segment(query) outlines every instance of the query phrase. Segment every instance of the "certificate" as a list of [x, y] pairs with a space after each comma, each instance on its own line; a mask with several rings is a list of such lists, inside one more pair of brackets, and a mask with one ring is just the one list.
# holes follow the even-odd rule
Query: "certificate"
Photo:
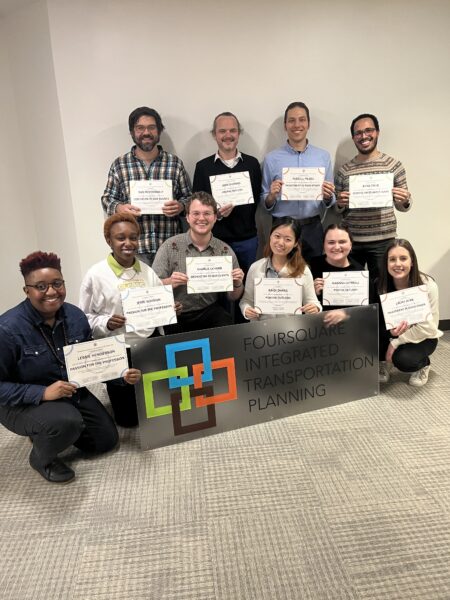
[[66, 346], [63, 347], [68, 378], [69, 382], [79, 387], [83, 387], [91, 384], [118, 378], [122, 377], [129, 368], [124, 334], [115, 336]]
[[289, 201], [298, 201], [323, 200], [322, 186], [325, 178], [325, 168], [317, 167], [308, 167], [292, 168], [282, 168], [282, 179], [283, 183], [281, 199]]
[[209, 177], [213, 197], [219, 205], [233, 204], [234, 206], [241, 205], [246, 205], [254, 202], [249, 171], [244, 172], [230, 173], [219, 175]]
[[121, 292], [121, 296], [124, 315], [126, 318], [126, 332], [132, 332], [170, 324], [177, 322], [174, 306], [174, 299], [172, 286], [168, 285], [166, 286], [161, 286], [137, 288], [129, 288]]
[[393, 205], [393, 200], [392, 191], [394, 184], [394, 177], [393, 173], [379, 173], [381, 174], [351, 175], [349, 178], [349, 190], [350, 194], [349, 201], [349, 208], [372, 208], [389, 207]]
[[386, 329], [391, 329], [397, 326], [400, 322], [405, 321], [410, 325], [425, 321], [432, 319], [431, 307], [430, 307], [426, 285], [422, 285], [404, 289], [389, 293], [380, 295], [380, 299], [386, 325]]
[[302, 290], [303, 286], [300, 278], [255, 278], [255, 310], [261, 314], [301, 314], [302, 300]]
[[359, 271], [323, 272], [324, 286], [322, 296], [324, 306], [353, 306], [368, 305], [369, 301], [368, 297], [369, 293], [369, 271]]
[[229, 291], [233, 291], [232, 270], [232, 256], [207, 256], [203, 257], [186, 257], [186, 269], [188, 278], [187, 289], [187, 294]]
[[130, 202], [141, 210], [141, 214], [163, 214], [162, 210], [163, 204], [173, 199], [172, 180], [158, 179], [152, 179], [148, 180], [130, 180]]

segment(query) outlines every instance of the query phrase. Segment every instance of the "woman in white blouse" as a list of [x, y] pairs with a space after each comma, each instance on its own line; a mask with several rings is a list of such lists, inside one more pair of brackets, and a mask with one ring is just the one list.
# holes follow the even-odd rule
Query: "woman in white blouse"
[[299, 278], [302, 285], [302, 313], [313, 314], [321, 311], [321, 305], [316, 296], [312, 275], [310, 270], [302, 256], [299, 240], [300, 236], [300, 225], [296, 220], [289, 217], [282, 217], [274, 221], [270, 234], [269, 241], [264, 252], [264, 258], [259, 260], [252, 264], [247, 275], [244, 293], [240, 302], [240, 309], [245, 318], [249, 320], [264, 319], [282, 315], [264, 315], [255, 309], [254, 295], [255, 279], [263, 277], [270, 278], [281, 278], [286, 277]]

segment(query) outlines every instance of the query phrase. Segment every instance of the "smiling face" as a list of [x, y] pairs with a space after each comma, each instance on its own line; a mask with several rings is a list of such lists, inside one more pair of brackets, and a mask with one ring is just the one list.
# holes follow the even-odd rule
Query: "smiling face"
[[222, 116], [217, 118], [213, 135], [218, 145], [219, 154], [226, 156], [235, 156], [239, 139], [239, 127], [235, 117]]
[[141, 116], [135, 124], [133, 130], [130, 132], [133, 140], [138, 148], [145, 152], [151, 152], [155, 146], [159, 143], [160, 137], [155, 118], [148, 116]]
[[411, 256], [408, 250], [401, 246], [395, 246], [389, 250], [387, 258], [387, 268], [389, 275], [393, 278], [394, 285], [397, 289], [409, 286], [408, 285], [409, 275], [413, 265]]
[[275, 228], [269, 237], [270, 248], [273, 256], [281, 258], [283, 257], [287, 257], [294, 247], [298, 245], [298, 241], [295, 239], [295, 235], [293, 229], [287, 225], [286, 225]]
[[344, 267], [349, 266], [348, 256], [352, 248], [352, 244], [348, 232], [344, 230], [336, 229], [331, 229], [327, 231], [324, 241], [324, 250], [326, 257], [326, 261], [333, 266]]
[[134, 225], [131, 223], [125, 221], [123, 222], [118, 222], [111, 226], [109, 238], [106, 240], [112, 251], [114, 259], [121, 265], [128, 268], [133, 266], [138, 248], [139, 233]]
[[370, 118], [364, 118], [355, 122], [353, 130], [353, 140], [356, 147], [360, 154], [365, 155], [370, 154], [376, 150], [379, 133], [376, 129], [373, 120]]
[[292, 147], [296, 147], [304, 144], [309, 128], [309, 122], [307, 113], [304, 108], [295, 107], [287, 111], [285, 125], [285, 129], [288, 135], [289, 142]]
[[192, 233], [197, 236], [204, 236], [209, 235], [216, 221], [216, 215], [212, 206], [205, 204], [195, 198], [190, 204], [189, 208], [189, 212], [186, 216], [186, 220], [190, 227]]
[[[66, 294], [64, 283], [61, 284], [63, 277], [59, 270], [52, 268], [43, 268], [32, 271], [25, 278], [25, 285], [24, 289], [25, 293], [33, 307], [38, 311], [45, 321], [53, 319], [65, 300]], [[35, 287], [29, 287], [42, 284], [46, 285], [54, 283], [58, 286], [58, 290], [51, 286], [45, 291], [40, 291]]]

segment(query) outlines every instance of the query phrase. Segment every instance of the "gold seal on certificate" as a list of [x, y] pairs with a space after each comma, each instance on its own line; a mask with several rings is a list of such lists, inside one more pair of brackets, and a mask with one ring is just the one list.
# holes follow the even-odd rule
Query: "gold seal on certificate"
[[323, 272], [324, 286], [322, 296], [324, 306], [353, 306], [368, 305], [369, 301], [369, 271], [343, 271], [341, 272]]
[[168, 285], [166, 286], [161, 286], [138, 288], [129, 288], [121, 292], [121, 296], [124, 315], [126, 318], [126, 331], [131, 332], [140, 331], [155, 327], [171, 324], [177, 322], [174, 306], [174, 299], [172, 286]]
[[422, 285], [404, 289], [389, 293], [380, 295], [380, 299], [387, 330], [394, 328], [404, 320], [411, 325], [432, 319], [432, 312], [430, 307], [426, 285]]
[[129, 182], [130, 186], [130, 203], [140, 209], [142, 214], [163, 214], [162, 208], [165, 203], [171, 201], [173, 197], [172, 180], [158, 179], [151, 179], [147, 180], [132, 180]]
[[212, 176], [209, 177], [213, 197], [219, 205], [233, 204], [234, 206], [241, 205], [246, 205], [254, 202], [253, 194], [251, 186], [250, 176], [248, 171], [236, 172]]
[[63, 347], [68, 378], [69, 382], [79, 387], [83, 387], [91, 384], [118, 378], [123, 377], [125, 373], [129, 368], [124, 335], [121, 335], [75, 344]]
[[360, 208], [372, 208], [389, 207], [393, 205], [393, 198], [392, 191], [394, 184], [394, 177], [393, 173], [377, 173], [379, 174], [351, 175], [349, 178], [349, 208], [355, 209]]
[[323, 195], [322, 188], [325, 178], [325, 169], [321, 167], [286, 167], [282, 169], [282, 182], [283, 182], [281, 199], [287, 201], [298, 201], [323, 200]]
[[255, 310], [261, 314], [272, 314], [276, 315], [283, 314], [301, 314], [302, 300], [302, 290], [303, 286], [300, 278], [255, 278]]
[[232, 256], [204, 256], [200, 257], [186, 257], [186, 273], [188, 277], [187, 290], [187, 294], [229, 291], [233, 291], [232, 268]]

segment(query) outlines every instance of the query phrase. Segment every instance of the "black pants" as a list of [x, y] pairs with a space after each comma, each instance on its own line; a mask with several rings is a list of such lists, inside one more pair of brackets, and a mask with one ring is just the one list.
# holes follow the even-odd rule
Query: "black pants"
[[195, 331], [205, 329], [230, 325], [233, 323], [231, 315], [217, 302], [201, 310], [184, 313], [178, 316], [178, 323], [164, 327], [165, 333], [170, 334]]
[[112, 419], [100, 401], [85, 388], [80, 388], [74, 397], [60, 400], [42, 402], [38, 405], [32, 405], [22, 404], [14, 406], [0, 406], [0, 422], [8, 429], [16, 434], [30, 437], [33, 443], [34, 454], [41, 464], [45, 466], [54, 460], [58, 454], [73, 445], [84, 451], [91, 453], [101, 453], [109, 451], [117, 445], [118, 439], [118, 432]]
[[[430, 361], [429, 356], [436, 350], [438, 339], [427, 339], [416, 344], [412, 343], [401, 344], [397, 347], [392, 356], [392, 362], [397, 369], [403, 372], [415, 372], [429, 365]], [[386, 352], [389, 344], [390, 339], [389, 332], [380, 332], [380, 361], [384, 361]]]
[[136, 399], [134, 386], [125, 383], [122, 383], [118, 380], [113, 380], [106, 383], [108, 394], [116, 423], [120, 426], [125, 427], [134, 427], [138, 425], [138, 417]]
[[354, 242], [352, 247], [351, 258], [353, 259], [364, 268], [366, 265], [372, 280], [378, 279], [384, 256], [387, 247], [393, 239], [388, 239], [371, 242]]

